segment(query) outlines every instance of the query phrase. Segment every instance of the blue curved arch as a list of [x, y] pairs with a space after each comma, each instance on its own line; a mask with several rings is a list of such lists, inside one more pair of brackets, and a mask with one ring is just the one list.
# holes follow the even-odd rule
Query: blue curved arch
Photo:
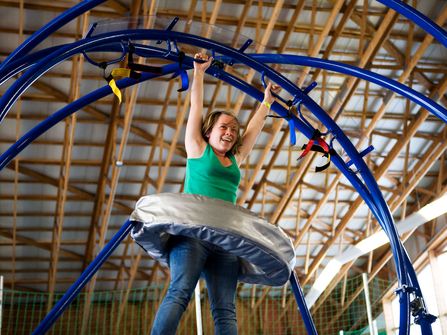
[[[156, 40], [168, 37], [173, 40], [191, 44], [202, 47], [209, 48], [238, 60], [260, 72], [264, 72], [273, 80], [278, 83], [290, 93], [299, 97], [303, 102], [337, 138], [362, 174], [368, 185], [374, 189], [373, 198], [381, 202], [385, 203], [377, 186], [374, 179], [368, 169], [352, 144], [338, 127], [319, 106], [292, 83], [265, 65], [248, 56], [239, 53], [233, 49], [219, 44], [209, 40], [186, 34], [174, 32], [135, 30], [105, 34], [90, 39], [74, 43], [60, 48], [47, 56], [42, 60], [31, 68], [15, 82], [2, 98], [1, 102], [7, 101], [8, 106], [2, 109], [5, 113], [21, 93], [35, 80], [50, 68], [73, 54], [96, 46], [100, 42], [106, 44], [115, 43], [127, 38], [135, 40], [144, 39], [154, 39]], [[379, 222], [384, 222], [383, 227], [387, 231], [387, 225], [392, 224], [392, 218], [388, 210], [381, 211], [379, 208], [380, 217]], [[401, 265], [401, 257], [397, 258], [396, 263]], [[403, 278], [401, 271], [398, 270], [399, 277]], [[397, 235], [392, 239], [398, 243]], [[371, 206], [376, 202], [374, 201], [368, 205]], [[169, 36], [165, 35], [169, 32]]]
[[447, 109], [419, 92], [395, 80], [386, 77], [377, 73], [347, 64], [334, 61], [310, 57], [284, 54], [277, 55], [273, 54], [250, 54], [255, 59], [265, 63], [284, 64], [290, 64], [299, 65], [323, 69], [356, 77], [378, 85], [388, 89], [409, 99], [415, 103], [431, 112], [434, 115], [446, 123], [447, 123]]
[[28, 38], [5, 59], [0, 65], [0, 71], [11, 61], [16, 58], [21, 57], [25, 55], [46, 38], [52, 33], [61, 27], [75, 18], [100, 4], [107, 0], [87, 0], [81, 2], [58, 16], [48, 23], [48, 24], [41, 28]]
[[447, 48], [447, 32], [441, 27], [436, 23], [423, 14], [421, 13], [411, 6], [399, 0], [376, 0], [388, 7], [393, 9], [400, 14], [406, 17], [420, 27], [425, 31], [430, 34], [442, 44]]

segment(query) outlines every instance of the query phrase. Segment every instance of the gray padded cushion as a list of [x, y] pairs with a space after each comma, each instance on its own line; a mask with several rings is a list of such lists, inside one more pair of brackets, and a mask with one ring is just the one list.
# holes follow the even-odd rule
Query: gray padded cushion
[[137, 221], [131, 233], [132, 238], [150, 255], [166, 266], [168, 258], [167, 242], [171, 235], [179, 235], [191, 237], [212, 243], [239, 257], [241, 264], [239, 278], [241, 282], [275, 286], [280, 286], [286, 283], [295, 264], [295, 252], [290, 239], [281, 229], [256, 216], [253, 212], [228, 202], [198, 195], [170, 193], [164, 193], [155, 195], [145, 196], [138, 201], [135, 209], [131, 216], [131, 220]]

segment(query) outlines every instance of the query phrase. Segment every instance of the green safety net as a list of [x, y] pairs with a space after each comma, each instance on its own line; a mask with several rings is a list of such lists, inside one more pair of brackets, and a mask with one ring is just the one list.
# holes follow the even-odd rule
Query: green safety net
[[[166, 288], [165, 283], [144, 288], [133, 289], [129, 291], [115, 291], [93, 292], [89, 303], [87, 293], [81, 293], [65, 311], [52, 328], [49, 334], [149, 334], [154, 317]], [[239, 334], [243, 335], [264, 334], [272, 335], [289, 334], [303, 334], [307, 333], [290, 288], [241, 285], [238, 290], [237, 311]], [[362, 278], [358, 276], [339, 283], [331, 293], [326, 295], [323, 303], [317, 302], [311, 312], [319, 334], [339, 335], [342, 330], [344, 335], [356, 335], [369, 334], [368, 324]], [[5, 289], [3, 293], [2, 327], [1, 334], [30, 334], [45, 316], [49, 308], [48, 301], [50, 295], [46, 293], [15, 291]], [[370, 298], [373, 308], [373, 316], [378, 322], [379, 334], [385, 334], [383, 320], [379, 317], [382, 313], [382, 297], [391, 285], [391, 281], [375, 278], [369, 284]], [[191, 302], [183, 317], [177, 334], [197, 335], [194, 301]], [[213, 323], [205, 288], [201, 294], [203, 334], [213, 334]], [[54, 303], [63, 295], [57, 293], [54, 297]], [[309, 288], [304, 287], [304, 293]]]

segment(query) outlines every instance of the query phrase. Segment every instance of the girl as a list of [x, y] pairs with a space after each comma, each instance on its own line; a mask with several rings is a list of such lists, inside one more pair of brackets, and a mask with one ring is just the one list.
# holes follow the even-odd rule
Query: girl
[[[263, 102], [249, 123], [243, 136], [239, 134], [240, 125], [236, 117], [232, 113], [217, 111], [208, 114], [202, 123], [203, 103], [203, 83], [205, 73], [213, 59], [201, 54], [196, 54], [194, 58], [205, 62], [194, 62], [194, 75], [191, 96], [191, 109], [187, 122], [185, 144], [187, 155], [187, 161], [184, 193], [201, 195], [235, 203], [241, 174], [239, 167], [252, 149], [256, 140], [264, 125], [265, 118], [274, 100], [271, 90], [278, 91], [278, 87], [269, 84], [265, 90]], [[172, 236], [170, 240], [171, 248], [169, 256], [169, 263], [171, 278], [169, 289], [157, 313], [151, 335], [167, 335], [175, 333], [182, 315], [186, 308], [202, 272], [206, 282], [215, 328], [215, 334], [237, 335], [237, 325], [235, 305], [235, 297], [239, 267], [239, 263], [237, 257], [210, 243], [183, 236]]]

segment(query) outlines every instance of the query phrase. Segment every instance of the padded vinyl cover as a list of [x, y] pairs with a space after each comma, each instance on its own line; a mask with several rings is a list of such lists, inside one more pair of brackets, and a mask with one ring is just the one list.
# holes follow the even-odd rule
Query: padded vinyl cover
[[167, 243], [170, 235], [177, 235], [188, 236], [212, 243], [239, 257], [241, 264], [239, 278], [242, 282], [274, 286], [280, 286], [286, 283], [295, 264], [295, 252], [290, 239], [279, 227], [275, 226], [260, 218], [250, 211], [244, 208], [222, 200], [210, 198], [198, 195], [170, 193], [164, 193], [155, 195], [144, 196], [137, 202], [136, 207], [131, 216], [131, 220], [137, 221], [131, 233], [132, 238], [150, 255], [166, 266], [168, 261]]

